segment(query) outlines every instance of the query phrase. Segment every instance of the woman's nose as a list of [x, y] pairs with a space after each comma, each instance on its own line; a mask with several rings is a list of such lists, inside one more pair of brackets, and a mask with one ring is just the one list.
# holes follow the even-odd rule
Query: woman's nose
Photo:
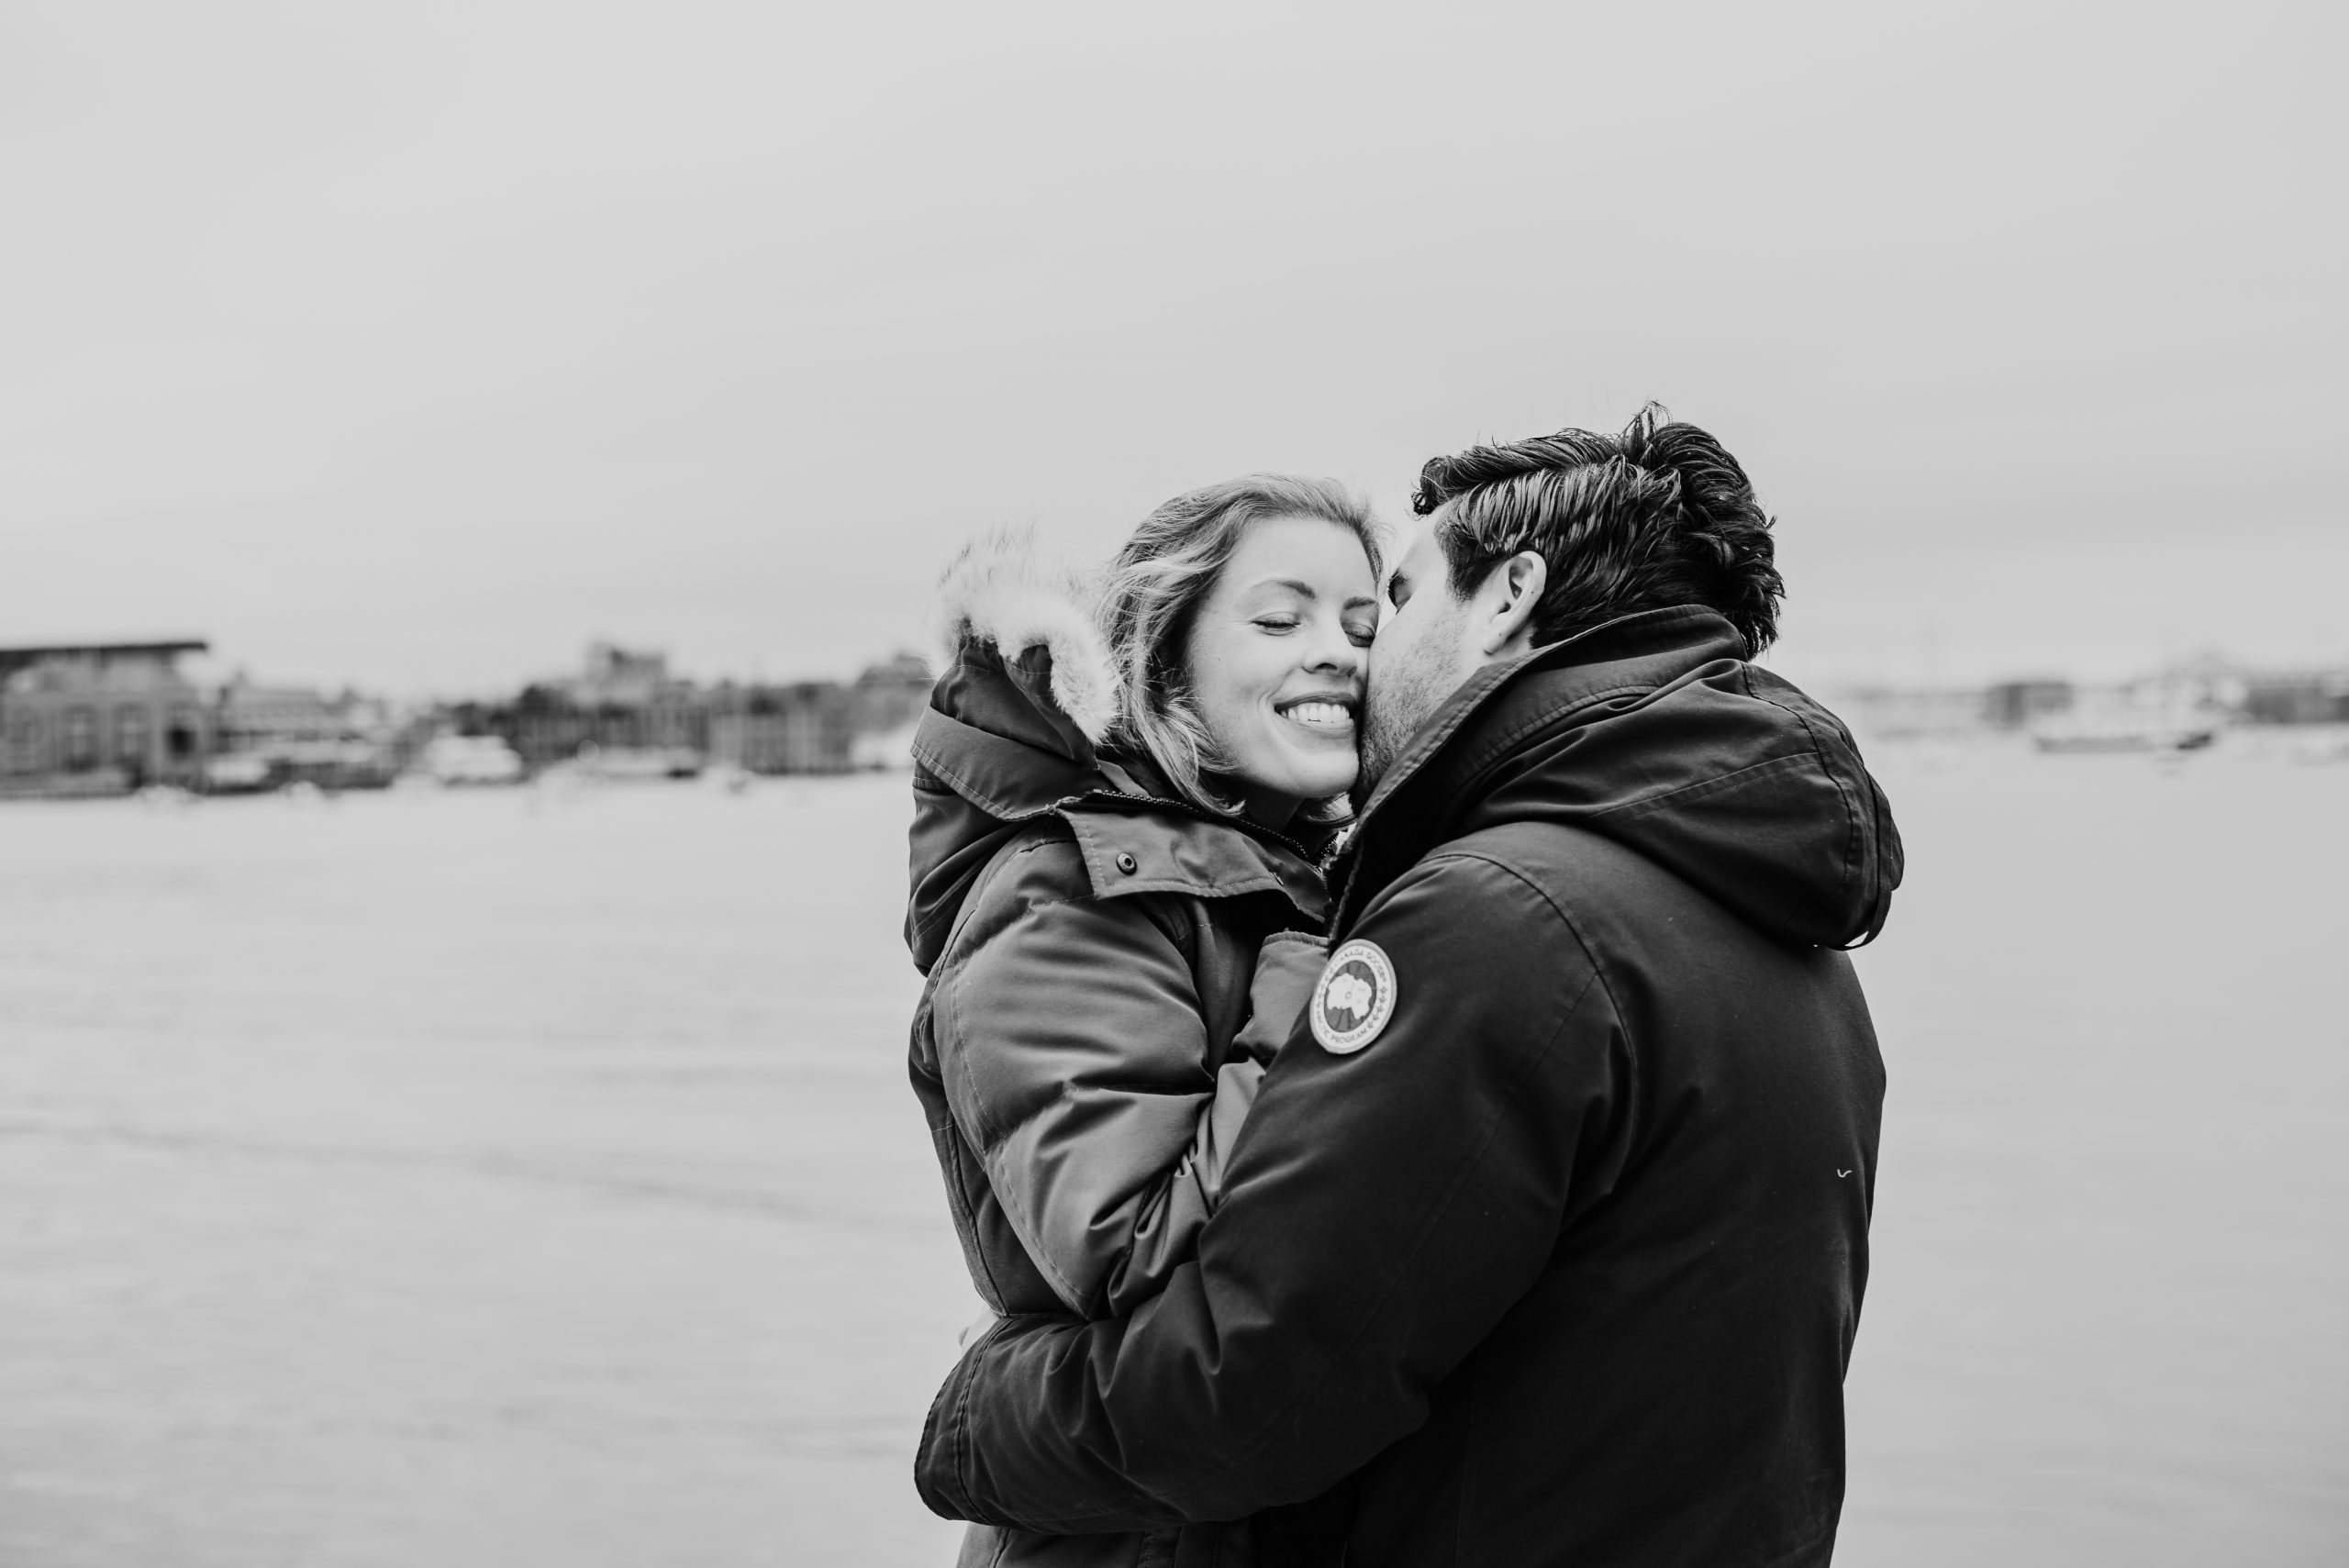
[[1316, 627], [1314, 639], [1307, 650], [1306, 669], [1341, 674], [1351, 677], [1358, 676], [1364, 666], [1364, 651], [1356, 645], [1342, 626]]

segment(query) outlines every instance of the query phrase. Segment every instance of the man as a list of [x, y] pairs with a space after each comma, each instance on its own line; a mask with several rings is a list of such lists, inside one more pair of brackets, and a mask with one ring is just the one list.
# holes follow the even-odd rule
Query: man
[[1008, 1318], [974, 1345], [938, 1396], [917, 1462], [924, 1500], [946, 1516], [1074, 1533], [1239, 1517], [1320, 1499], [1263, 1522], [1267, 1557], [1286, 1544], [1354, 1568], [1390, 1564], [1825, 1564], [1844, 1482], [1842, 1384], [1860, 1309], [1884, 1076], [1847, 946], [1878, 932], [1902, 866], [1895, 828], [1843, 727], [1792, 686], [1749, 662], [1773, 639], [1780, 593], [1768, 527], [1742, 468], [1710, 436], [1650, 407], [1617, 437], [1575, 430], [1428, 463], [1414, 507], [1427, 521], [1399, 564], [1371, 662], [1364, 811], [1334, 897], [1330, 955], [1311, 1006], [1265, 1077], [1195, 1261], [1126, 1319]]

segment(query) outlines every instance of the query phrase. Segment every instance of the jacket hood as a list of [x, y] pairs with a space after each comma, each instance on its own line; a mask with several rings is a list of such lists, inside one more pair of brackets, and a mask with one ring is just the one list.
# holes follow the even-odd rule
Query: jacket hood
[[1047, 814], [1060, 815], [1072, 828], [1097, 895], [1169, 891], [1208, 896], [1275, 891], [1317, 922], [1323, 909], [1322, 885], [1308, 846], [1188, 806], [1147, 762], [1101, 752], [1118, 710], [1118, 682], [1106, 646], [1085, 607], [1082, 580], [1041, 565], [1023, 540], [997, 536], [967, 547], [944, 573], [940, 589], [941, 674], [917, 727], [907, 941], [924, 973], [938, 961], [972, 884], [1003, 844], [1027, 824]]
[[1441, 842], [1511, 821], [1551, 821], [1601, 834], [1654, 861], [1780, 941], [1820, 947], [1860, 946], [1881, 931], [1903, 870], [1903, 851], [1884, 792], [1865, 770], [1847, 728], [1793, 684], [1744, 661], [1740, 637], [1723, 617], [1699, 606], [1641, 612], [1476, 673], [1431, 717], [1373, 793], [1350, 851], [1334, 929], [1342, 931], [1374, 894]]

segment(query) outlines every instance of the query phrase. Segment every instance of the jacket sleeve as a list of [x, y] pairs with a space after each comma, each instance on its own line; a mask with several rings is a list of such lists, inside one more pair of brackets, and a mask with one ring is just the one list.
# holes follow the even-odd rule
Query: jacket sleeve
[[1217, 1072], [1214, 1093], [1199, 1118], [1190, 1149], [1160, 1198], [1149, 1205], [1137, 1229], [1134, 1246], [1111, 1271], [1106, 1303], [1108, 1316], [1121, 1315], [1163, 1290], [1175, 1269], [1192, 1256], [1197, 1234], [1220, 1200], [1240, 1131], [1256, 1098], [1266, 1066], [1292, 1029], [1313, 989], [1327, 949], [1321, 938], [1300, 932], [1277, 932], [1264, 940], [1251, 983], [1251, 1016], [1234, 1038], [1230, 1058]]
[[1262, 1066], [1241, 1055], [1215, 1072], [1192, 969], [1175, 942], [1138, 898], [1083, 898], [1030, 902], [976, 948], [941, 990], [948, 1018], [940, 1062], [946, 1096], [1015, 1232], [1061, 1298], [1080, 1314], [1129, 1306], [1156, 1290], [1190, 1248], [1213, 1203], [1225, 1153], [1253, 1097]]
[[1271, 1067], [1233, 1159], [1222, 1206], [1163, 1293], [1128, 1317], [1082, 1324], [1047, 1317], [1007, 1319], [967, 1351], [935, 1400], [917, 1459], [917, 1480], [928, 1506], [943, 1516], [1072, 1533], [1227, 1518], [1318, 1496], [1425, 1419], [1431, 1392], [1531, 1285], [1550, 1256], [1578, 1168], [1620, 1146], [1629, 1050], [1598, 973], [1561, 912], [1505, 865], [1464, 854], [1426, 862], [1381, 895], [1351, 935], [1377, 943], [1395, 971], [1393, 1010], [1382, 1031], [1353, 1054], [1328, 1052], [1302, 1024]]

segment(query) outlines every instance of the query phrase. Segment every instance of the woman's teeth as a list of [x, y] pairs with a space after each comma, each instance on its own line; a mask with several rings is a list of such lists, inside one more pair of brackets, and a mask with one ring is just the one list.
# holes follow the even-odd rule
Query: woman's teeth
[[1353, 724], [1352, 711], [1345, 706], [1336, 702], [1313, 701], [1297, 704], [1282, 710], [1285, 717], [1308, 728], [1330, 731], [1351, 730]]

